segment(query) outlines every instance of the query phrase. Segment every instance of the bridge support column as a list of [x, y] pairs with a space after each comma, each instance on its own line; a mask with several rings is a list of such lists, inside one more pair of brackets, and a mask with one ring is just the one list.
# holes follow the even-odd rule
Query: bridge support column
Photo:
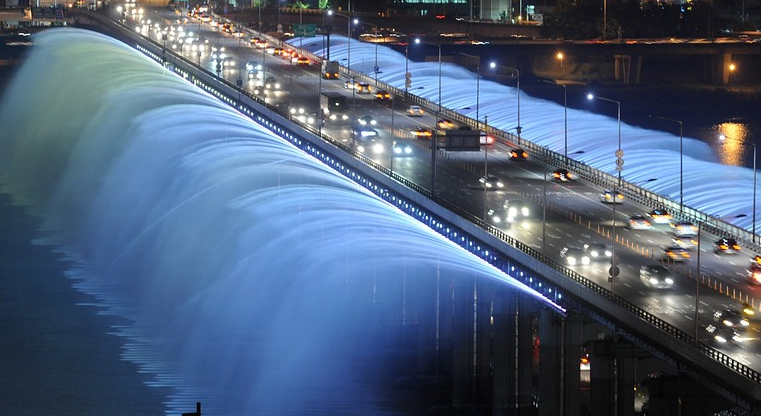
[[[534, 415], [534, 379], [536, 358], [537, 358], [535, 346], [535, 322], [537, 311], [537, 303], [531, 296], [521, 294], [518, 298], [517, 325], [517, 338], [518, 354], [517, 358], [518, 406], [518, 414], [523, 415]], [[548, 311], [543, 308], [542, 311]]]
[[720, 84], [723, 85], [729, 85], [731, 78], [731, 74], [730, 65], [732, 62], [732, 53], [726, 52], [720, 55], [719, 63], [719, 67], [717, 69], [717, 73], [719, 74]]
[[646, 357], [646, 353], [629, 343], [606, 340], [592, 342], [591, 367], [591, 415], [605, 415], [634, 416], [634, 393], [637, 358]]
[[454, 407], [465, 407], [474, 403], [476, 386], [475, 381], [475, 374], [474, 357], [478, 353], [476, 341], [475, 315], [481, 305], [477, 303], [476, 290], [479, 283], [476, 279], [463, 279], [455, 282], [453, 312], [453, 352], [452, 403]]
[[617, 54], [613, 56], [615, 57], [614, 72], [615, 79], [622, 82], [627, 85], [637, 85], [640, 83], [641, 73], [641, 68], [642, 56], [636, 56]]
[[496, 416], [505, 416], [512, 415], [516, 405], [516, 364], [517, 350], [515, 330], [516, 295], [503, 290], [495, 292], [493, 311], [493, 356], [492, 360], [493, 386], [492, 414]]
[[580, 396], [581, 380], [580, 367], [579, 365], [582, 351], [583, 335], [585, 320], [583, 316], [571, 313], [570, 312], [568, 317], [562, 321], [562, 329], [564, 338], [562, 355], [563, 359], [562, 370], [561, 390], [562, 416], [579, 416], [581, 403]]
[[563, 415], [560, 397], [560, 390], [563, 371], [561, 358], [563, 353], [561, 320], [556, 316], [554, 312], [544, 308], [539, 314], [539, 338], [540, 342], [539, 351], [539, 416]]

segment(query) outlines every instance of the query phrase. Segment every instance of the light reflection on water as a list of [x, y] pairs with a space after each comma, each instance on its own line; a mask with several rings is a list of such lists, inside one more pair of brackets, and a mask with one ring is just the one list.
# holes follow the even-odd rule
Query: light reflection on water
[[747, 165], [746, 161], [750, 153], [751, 160], [755, 144], [750, 141], [748, 129], [745, 124], [730, 122], [714, 126], [717, 133], [716, 142], [717, 153], [719, 156], [721, 163], [739, 166]]

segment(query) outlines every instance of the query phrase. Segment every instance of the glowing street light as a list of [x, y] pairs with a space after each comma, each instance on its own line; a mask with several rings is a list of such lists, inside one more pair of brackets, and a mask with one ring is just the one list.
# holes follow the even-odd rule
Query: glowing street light
[[490, 68], [500, 67], [516, 72], [517, 88], [517, 125], [516, 129], [518, 142], [519, 146], [521, 143], [521, 133], [522, 129], [520, 121], [520, 98], [521, 94], [520, 83], [520, 69], [500, 65], [494, 62], [490, 62]]
[[729, 71], [727, 84], [730, 84], [731, 82], [731, 77], [733, 73], [736, 69], [736, 65], [734, 63], [730, 63], [728, 67]]
[[562, 70], [563, 66], [564, 54], [562, 52], [558, 52], [556, 56], [558, 57], [556, 58], [560, 60], [560, 67]]

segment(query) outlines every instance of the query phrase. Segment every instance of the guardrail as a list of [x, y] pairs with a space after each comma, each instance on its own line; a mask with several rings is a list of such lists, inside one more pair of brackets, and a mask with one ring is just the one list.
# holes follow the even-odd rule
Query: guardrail
[[[731, 384], [736, 394], [755, 407], [761, 407], [761, 373], [698, 341], [692, 336], [615, 294], [608, 289], [567, 268], [535, 249], [513, 238], [474, 215], [444, 200], [435, 197], [427, 190], [388, 169], [311, 126], [290, 119], [260, 98], [251, 94], [199, 67], [193, 62], [162, 48], [157, 42], [141, 38], [148, 46], [137, 43], [136, 48], [160, 63], [167, 64], [163, 54], [170, 54], [176, 64], [171, 68], [181, 76], [269, 128], [306, 152], [325, 162], [338, 172], [363, 186], [378, 196], [401, 209], [470, 252], [499, 268], [509, 275], [557, 302], [560, 298], [614, 326], [653, 351], [666, 351], [690, 365], [697, 374], [720, 385]], [[406, 190], [424, 197], [473, 226], [470, 230], [449, 220], [432, 211], [423, 211], [420, 203], [410, 198]], [[349, 154], [371, 170], [360, 172], [338, 157], [324, 151], [319, 139], [337, 151]], [[374, 171], [391, 178], [402, 187], [395, 188], [370, 176]], [[721, 369], [728, 369], [743, 377], [744, 382], [738, 382], [721, 373]], [[514, 250], [514, 259], [495, 244], [486, 242], [489, 238]], [[562, 157], [558, 154], [536, 146], [534, 155]], [[548, 268], [543, 271], [527, 265], [527, 260], [535, 260]], [[613, 177], [598, 172], [592, 179], [610, 182]], [[624, 311], [630, 316], [619, 315], [605, 307], [612, 305]], [[602, 299], [586, 300], [589, 292], [607, 301], [611, 305], [603, 305]], [[137, 36], [126, 27], [117, 26], [124, 31], [121, 35]], [[262, 108], [256, 109], [243, 102], [244, 97]], [[515, 266], [526, 272], [518, 275], [512, 271]], [[317, 141], [305, 140], [306, 132], [310, 133]], [[586, 291], [583, 295], [576, 290], [576, 284]], [[418, 104], [433, 104], [419, 98]], [[112, 25], [118, 25], [109, 19], [100, 17]], [[551, 272], [560, 278], [554, 279], [546, 273]], [[719, 364], [722, 368], [711, 367], [711, 363]], [[455, 119], [456, 112], [447, 116]], [[549, 279], [542, 283], [538, 277]], [[393, 87], [382, 84], [393, 92]], [[510, 135], [501, 137], [507, 141]], [[633, 316], [640, 319], [626, 319]], [[480, 238], [474, 234], [484, 234]]]

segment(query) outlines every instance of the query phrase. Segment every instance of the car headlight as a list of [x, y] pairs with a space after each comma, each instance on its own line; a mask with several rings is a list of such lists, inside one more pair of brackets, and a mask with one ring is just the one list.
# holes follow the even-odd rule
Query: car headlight
[[649, 280], [651, 285], [657, 285], [659, 281], [658, 280], [657, 278], [650, 278]]
[[669, 278], [666, 278], [665, 281], [666, 284], [671, 285], [673, 284], [673, 279]]
[[374, 153], [379, 154], [383, 153], [383, 145], [378, 143], [374, 145], [373, 148]]

